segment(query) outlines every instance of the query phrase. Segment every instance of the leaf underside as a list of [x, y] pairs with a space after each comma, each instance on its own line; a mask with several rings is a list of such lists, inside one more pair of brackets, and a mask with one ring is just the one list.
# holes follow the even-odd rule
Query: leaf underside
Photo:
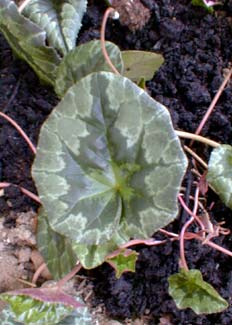
[[127, 50], [129, 51], [123, 51], [121, 52], [123, 61], [124, 63], [124, 71], [123, 75], [128, 78], [135, 82], [138, 82], [142, 78], [146, 81], [151, 80], [153, 77], [155, 73], [160, 67], [163, 64], [164, 60], [163, 56], [159, 54], [153, 52], [143, 51], [131, 50]]
[[89, 75], [70, 88], [61, 102], [53, 111], [43, 126], [40, 136], [37, 153], [32, 171], [41, 200], [49, 217], [49, 224], [53, 230], [69, 238], [78, 245], [105, 245], [120, 230], [125, 237], [150, 237], [155, 231], [164, 226], [174, 219], [177, 213], [177, 196], [187, 163], [178, 138], [173, 129], [168, 111], [160, 104], [150, 98], [147, 94], [128, 79], [108, 72], [102, 72]]
[[173, 298], [178, 308], [183, 309], [187, 308], [191, 308], [196, 314], [208, 314], [220, 312], [224, 310], [228, 307], [227, 301], [222, 298], [212, 286], [203, 280], [201, 272], [198, 270], [191, 270], [187, 272], [182, 269], [180, 272], [169, 277], [169, 293]]
[[219, 147], [214, 149], [211, 154], [208, 166], [207, 180], [209, 183], [215, 190], [224, 203], [232, 210], [232, 147], [229, 145], [220, 145]]
[[45, 42], [46, 38], [45, 32], [32, 22], [23, 16], [19, 14], [17, 7], [13, 1], [7, 0], [0, 0], [0, 30], [7, 40], [13, 50], [18, 56], [29, 64], [37, 74], [41, 80], [53, 86], [56, 75], [56, 69], [60, 61], [60, 59], [54, 49], [46, 46]]
[[28, 4], [23, 11], [23, 14], [39, 26], [46, 31], [47, 38], [49, 45], [57, 50], [64, 55], [75, 47], [76, 43], [76, 39], [79, 31], [82, 25], [81, 23], [82, 19], [87, 7], [87, 0], [59, 0], [61, 1], [53, 0], [31, 0]]
[[[67, 90], [78, 81], [89, 74], [94, 72], [107, 71], [111, 71], [111, 69], [106, 62], [102, 52], [101, 46], [101, 42], [99, 40], [95, 40], [79, 46], [74, 49], [67, 54], [63, 59], [60, 64], [57, 70], [57, 76], [55, 84], [55, 90], [57, 94], [61, 97], [63, 97]], [[106, 41], [105, 46], [108, 54], [112, 62], [119, 72], [123, 72], [123, 64], [120, 50], [115, 44]]]

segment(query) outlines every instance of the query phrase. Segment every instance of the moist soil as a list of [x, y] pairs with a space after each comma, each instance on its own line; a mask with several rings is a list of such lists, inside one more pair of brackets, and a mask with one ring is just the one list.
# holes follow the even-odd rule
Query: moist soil
[[[230, 65], [232, 54], [232, 0], [226, 1], [225, 5], [217, 8], [214, 15], [199, 7], [192, 6], [189, 0], [142, 0], [143, 4], [150, 10], [151, 18], [141, 31], [132, 32], [125, 26], [121, 26], [119, 22], [111, 19], [107, 25], [106, 39], [116, 43], [122, 49], [132, 49], [154, 51], [164, 54], [165, 62], [151, 81], [147, 82], [147, 89], [152, 97], [165, 105], [169, 110], [175, 128], [191, 132], [195, 131], [223, 80], [224, 73]], [[120, 320], [141, 318], [143, 324], [232, 324], [232, 306], [220, 314], [204, 315], [198, 316], [189, 309], [181, 311], [177, 309], [172, 299], [168, 294], [168, 277], [178, 271], [179, 249], [178, 242], [168, 242], [164, 245], [153, 247], [138, 246], [139, 257], [136, 266], [136, 273], [126, 273], [117, 280], [111, 267], [105, 264], [87, 274], [93, 278], [94, 291], [93, 306], [104, 304], [107, 316]], [[4, 38], [0, 34], [0, 110], [14, 118], [36, 145], [41, 125], [58, 101], [53, 91], [46, 86], [42, 85], [28, 65], [14, 57]], [[22, 222], [28, 231], [28, 213], [33, 219], [38, 206], [35, 202], [23, 195], [17, 187], [11, 186], [0, 192], [0, 212], [1, 222], [0, 233], [4, 243], [0, 245], [1, 256], [4, 261], [6, 251], [10, 251], [12, 267], [21, 265], [21, 274], [16, 271], [15, 277], [30, 277], [34, 269], [27, 250], [24, 255], [20, 250], [27, 248], [34, 250], [34, 241], [12, 235], [13, 241], [9, 240], [9, 231], [14, 233], [19, 227], [18, 219], [26, 216], [26, 222]], [[37, 193], [30, 172], [33, 156], [27, 145], [14, 128], [1, 118], [0, 123], [0, 182], [8, 182], [19, 185], [35, 193]], [[212, 284], [230, 304], [232, 293], [232, 268], [231, 258], [207, 246], [195, 241], [186, 241], [187, 262], [190, 269], [200, 269], [205, 280]], [[232, 144], [231, 120], [232, 114], [232, 82], [224, 91], [212, 115], [203, 130], [201, 134], [221, 143]], [[89, 1], [88, 10], [83, 21], [83, 26], [78, 40], [79, 44], [100, 37], [100, 26], [105, 6], [102, 1]], [[213, 223], [225, 221], [225, 227], [231, 229], [232, 225], [232, 214], [211, 191], [207, 192], [204, 203]], [[189, 194], [193, 194], [195, 177], [191, 173], [191, 156], [190, 166], [184, 181], [187, 203]], [[189, 216], [180, 209], [179, 217], [166, 229], [178, 233]], [[222, 246], [232, 250], [232, 235], [221, 236], [213, 240]], [[210, 151], [206, 146], [194, 143], [193, 149], [207, 161]], [[12, 289], [12, 282], [7, 289], [5, 284], [1, 290]], [[154, 234], [155, 239], [162, 238], [160, 234]]]

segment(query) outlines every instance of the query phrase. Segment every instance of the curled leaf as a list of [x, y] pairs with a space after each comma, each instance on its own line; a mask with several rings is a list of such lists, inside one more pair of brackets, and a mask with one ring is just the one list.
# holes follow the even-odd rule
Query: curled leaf
[[87, 6], [87, 0], [31, 0], [27, 5], [23, 11], [23, 14], [36, 24], [41, 27], [42, 30], [46, 31], [46, 35], [48, 40], [49, 45], [57, 50], [64, 55], [75, 47], [77, 35], [82, 25], [81, 22]]
[[0, 0], [0, 29], [15, 53], [29, 64], [38, 75], [40, 79], [53, 86], [56, 75], [56, 69], [60, 61], [60, 59], [54, 49], [46, 46], [46, 34], [41, 28], [19, 13], [17, 7], [13, 1], [7, 0]]

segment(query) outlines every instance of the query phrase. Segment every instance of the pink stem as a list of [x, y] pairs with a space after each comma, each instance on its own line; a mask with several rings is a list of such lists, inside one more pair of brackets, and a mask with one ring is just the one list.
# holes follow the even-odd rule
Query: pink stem
[[58, 281], [56, 286], [60, 288], [65, 285], [65, 283], [69, 281], [71, 279], [77, 274], [75, 273], [78, 273], [82, 267], [82, 266], [79, 261], [71, 271], [60, 280]]
[[104, 56], [107, 63], [114, 73], [120, 75], [119, 71], [116, 68], [112, 62], [106, 50], [105, 45], [105, 35], [106, 25], [109, 15], [115, 11], [112, 7], [109, 7], [105, 12], [103, 18], [101, 29], [101, 42], [102, 52]]
[[36, 155], [36, 150], [35, 146], [34, 146], [29, 138], [19, 125], [12, 119], [7, 115], [1, 112], [0, 111], [0, 116], [1, 116], [14, 126], [16, 129], [28, 144], [30, 148], [34, 155], [35, 153]]
[[179, 236], [180, 246], [180, 254], [181, 266], [187, 271], [189, 270], [188, 267], [185, 256], [184, 239], [185, 241], [185, 233], [188, 227], [194, 222], [197, 211], [198, 205], [199, 189], [198, 185], [195, 192], [195, 197], [194, 206], [193, 210], [192, 215], [189, 221], [185, 223], [181, 230], [180, 237]]
[[218, 90], [209, 107], [203, 118], [196, 131], [195, 134], [199, 135], [212, 112], [215, 106], [223, 91], [226, 85], [231, 77], [232, 73], [232, 69], [230, 69], [225, 78], [223, 82]]
[[23, 194], [27, 195], [29, 197], [38, 203], [41, 204], [41, 201], [39, 197], [26, 189], [20, 186], [13, 184], [5, 182], [0, 182], [0, 188], [6, 188], [10, 186], [15, 186], [19, 188]]

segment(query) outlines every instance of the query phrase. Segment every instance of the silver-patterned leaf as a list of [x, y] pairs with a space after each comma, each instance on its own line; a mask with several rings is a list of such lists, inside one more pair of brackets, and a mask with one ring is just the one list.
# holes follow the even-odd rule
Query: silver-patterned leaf
[[53, 0], [31, 0], [28, 4], [23, 11], [23, 14], [46, 31], [47, 38], [49, 45], [57, 49], [60, 53], [65, 54], [74, 48], [76, 43], [76, 39], [79, 31], [81, 27], [81, 22], [87, 6], [87, 0], [59, 0], [61, 1]]
[[124, 233], [129, 237], [150, 237], [155, 231], [171, 222], [176, 216], [178, 210], [177, 205], [177, 196], [187, 163], [186, 159], [172, 125], [169, 113], [166, 108], [154, 100], [145, 92], [128, 79], [108, 72], [92, 73], [81, 80], [67, 91], [66, 95], [53, 111], [41, 129], [37, 153], [32, 171], [41, 200], [49, 216], [49, 223], [54, 230], [81, 244], [98, 245], [109, 241], [118, 230], [122, 222], [124, 223]]
[[4, 35], [13, 50], [18, 56], [29, 64], [38, 75], [40, 79], [52, 85], [54, 85], [56, 74], [56, 69], [60, 61], [60, 59], [54, 49], [47, 47], [45, 43], [46, 39], [46, 33], [38, 26], [23, 16], [19, 14], [18, 10], [14, 2], [9, 0], [0, 0], [0, 30]]
[[[63, 59], [60, 64], [57, 70], [57, 77], [55, 83], [55, 90], [57, 94], [62, 98], [66, 92], [71, 86], [82, 78], [93, 72], [107, 71], [111, 71], [111, 69], [107, 63], [102, 53], [101, 44], [100, 40], [95, 40], [79, 46], [74, 49], [67, 54]], [[119, 72], [123, 72], [123, 63], [120, 50], [116, 45], [110, 42], [105, 42], [105, 46], [108, 54], [112, 62]]]
[[228, 207], [232, 209], [232, 147], [229, 145], [221, 145], [214, 149], [211, 154], [208, 167], [207, 180], [212, 186], [218, 194], [222, 200]]
[[54, 231], [50, 226], [48, 222], [48, 217], [44, 209], [42, 207], [38, 214], [37, 244], [37, 246], [45, 261], [49, 270], [52, 274], [53, 278], [57, 280], [65, 276], [75, 265], [77, 261], [77, 257], [74, 252], [72, 248], [70, 240], [62, 235]]

